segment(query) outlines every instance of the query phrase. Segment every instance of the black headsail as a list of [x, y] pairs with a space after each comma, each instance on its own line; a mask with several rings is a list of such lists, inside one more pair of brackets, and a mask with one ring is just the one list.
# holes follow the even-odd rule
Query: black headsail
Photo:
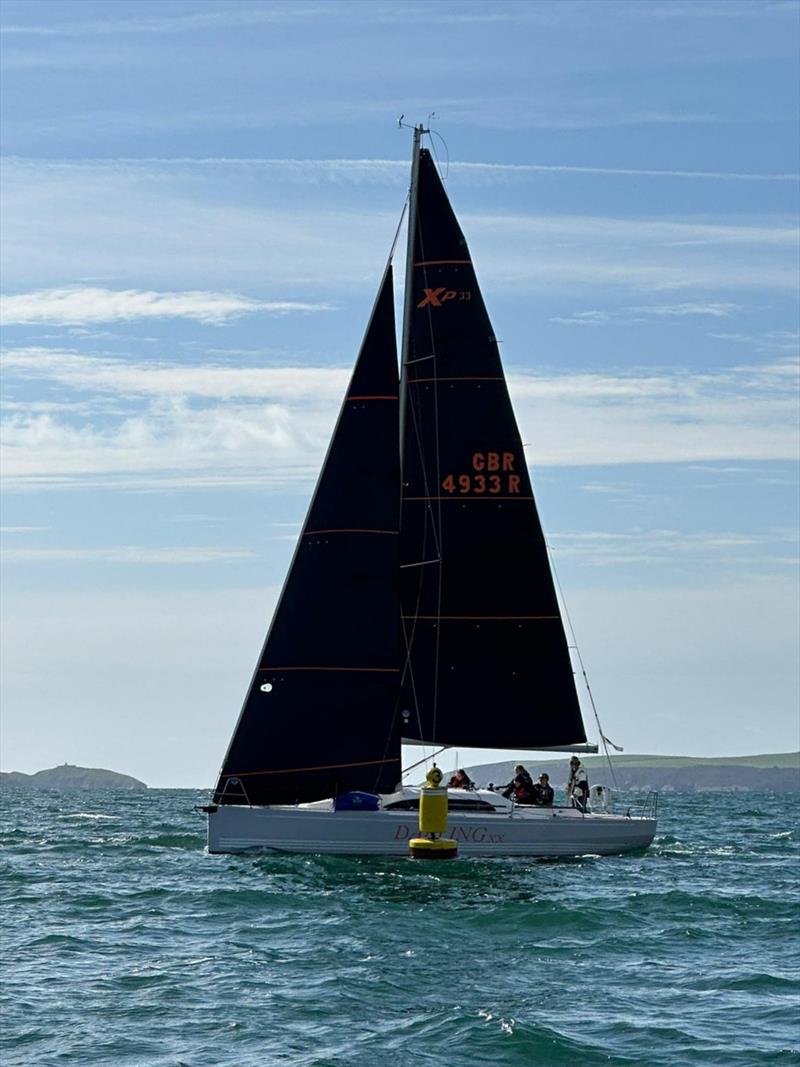
[[392, 728], [400, 671], [397, 582], [399, 514], [398, 381], [391, 266], [385, 275], [281, 597], [217, 784], [215, 802], [237, 804], [301, 803], [349, 790], [392, 791], [400, 777], [400, 737]]
[[532, 748], [576, 744], [586, 740], [564, 631], [518, 428], [512, 411], [496, 341], [478, 285], [466, 243], [428, 151], [420, 151], [417, 196], [412, 198], [413, 269], [408, 274], [402, 375], [403, 483], [401, 554], [401, 596], [404, 633], [409, 653], [403, 680], [403, 738], [479, 747]]

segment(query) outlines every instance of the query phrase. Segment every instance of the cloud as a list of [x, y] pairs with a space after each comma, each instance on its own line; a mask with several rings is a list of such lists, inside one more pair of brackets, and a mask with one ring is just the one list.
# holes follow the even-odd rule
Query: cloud
[[[0, 34], [12, 37], [48, 37], [83, 38], [95, 36], [184, 34], [203, 32], [216, 33], [229, 29], [254, 30], [262, 26], [268, 28], [300, 21], [337, 21], [357, 18], [359, 23], [396, 24], [430, 23], [430, 14], [424, 4], [404, 5], [400, 10], [395, 3], [373, 2], [367, 9], [362, 2], [348, 3], [342, 0], [334, 8], [328, 3], [307, 3], [295, 2], [242, 7], [233, 5], [163, 14], [144, 13], [122, 17], [41, 23], [5, 23], [0, 29]], [[607, 19], [611, 11], [618, 19], [730, 19], [738, 22], [745, 18], [790, 17], [797, 14], [797, 7], [787, 0], [744, 0], [682, 3], [674, 0], [665, 3], [649, 0], [648, 4], [606, 1], [600, 21]], [[596, 5], [555, 3], [539, 1], [531, 5], [495, 3], [489, 8], [440, 3], [437, 10], [448, 25], [503, 22], [538, 23], [546, 25], [591, 26], [598, 22]]]
[[796, 566], [797, 530], [775, 530], [763, 532], [719, 531], [686, 532], [674, 529], [635, 530], [621, 532], [593, 531], [552, 533], [548, 538], [556, 559], [573, 559], [591, 566], [670, 563], [676, 564], [716, 566], [738, 565], [750, 561], [762, 566], [772, 564]]
[[792, 331], [778, 330], [774, 330], [756, 334], [728, 333], [710, 333], [709, 336], [749, 347], [759, 353], [792, 353], [797, 352], [800, 341], [800, 333]]
[[[222, 169], [244, 172], [255, 171], [276, 179], [311, 184], [397, 185], [405, 182], [409, 166], [407, 160], [352, 158], [309, 159], [222, 156], [218, 157], [132, 157], [34, 160], [21, 157], [9, 157], [5, 165], [42, 171], [105, 171], [139, 173], [159, 170], [169, 172]], [[445, 173], [458, 175], [459, 180], [471, 184], [490, 185], [517, 180], [521, 182], [545, 173], [582, 175], [586, 174], [638, 178], [644, 177], [728, 181], [797, 183], [800, 175], [790, 172], [699, 171], [693, 170], [616, 167], [551, 163], [521, 164], [449, 160]]]
[[107, 36], [121, 34], [168, 34], [207, 30], [212, 32], [231, 27], [250, 27], [281, 24], [302, 19], [325, 17], [327, 5], [295, 2], [291, 4], [279, 4], [254, 8], [221, 8], [217, 10], [199, 10], [167, 15], [135, 15], [130, 17], [97, 19], [72, 22], [49, 22], [45, 24], [5, 24], [0, 31], [6, 36], [70, 37]]
[[[211, 290], [216, 300], [252, 301], [252, 297], [226, 297], [227, 290], [250, 293], [257, 278], [259, 299], [310, 305], [331, 299], [342, 300], [371, 282], [383, 266], [405, 194], [405, 165], [392, 164], [394, 185], [368, 192], [353, 183], [313, 194], [287, 171], [282, 180], [266, 181], [244, 169], [228, 176], [172, 170], [106, 166], [51, 169], [13, 163], [5, 165], [6, 198], [3, 253], [5, 285], [18, 291], [59, 287], [83, 278], [110, 291]], [[512, 211], [495, 214], [459, 212], [488, 294], [515, 289], [569, 292], [572, 299], [595, 300], [597, 291], [611, 288], [632, 304], [646, 304], [641, 292], [687, 291], [695, 303], [729, 303], [720, 290], [797, 290], [796, 228], [781, 217], [743, 224], [705, 219], [639, 218], [564, 214], [550, 215]], [[201, 299], [191, 307], [199, 314], [234, 314], [259, 310], [251, 306], [218, 304], [207, 309]], [[42, 239], [30, 241], [32, 225]]]
[[310, 367], [234, 367], [211, 364], [190, 365], [162, 362], [141, 363], [108, 357], [86, 356], [73, 351], [33, 347], [7, 350], [2, 356], [2, 366], [23, 378], [54, 381], [74, 389], [116, 394], [123, 396], [233, 398], [267, 399], [279, 402], [293, 402], [314, 400], [318, 403], [329, 403], [342, 398], [351, 373], [350, 369]]
[[[399, 12], [393, 4], [372, 3], [367, 9], [360, 1], [356, 7], [339, 1], [334, 9], [329, 3], [304, 3], [295, 0], [291, 3], [238, 7], [231, 4], [216, 9], [188, 11], [176, 14], [152, 15], [143, 14], [120, 18], [111, 18], [44, 24], [6, 24], [0, 28], [0, 34], [15, 36], [84, 38], [93, 36], [187, 34], [206, 31], [213, 33], [235, 28], [249, 29], [278, 26], [300, 21], [340, 21], [345, 17], [357, 17], [359, 22], [395, 23], [430, 22], [428, 13], [409, 5]], [[519, 21], [520, 12], [510, 9], [465, 11], [462, 4], [447, 10], [447, 24]], [[522, 10], [522, 20], [527, 21], [526, 13]]]
[[[91, 390], [96, 397], [116, 398], [117, 408], [95, 417], [73, 412], [27, 412], [17, 406], [5, 423], [3, 455], [7, 488], [24, 488], [44, 484], [65, 486], [99, 481], [158, 488], [261, 484], [285, 488], [308, 486], [316, 476], [349, 376], [349, 370], [323, 367], [235, 368], [213, 365], [143, 364], [52, 349], [13, 349], [5, 356], [5, 377], [57, 383], [60, 391]], [[535, 467], [680, 462], [793, 459], [796, 454], [795, 403], [791, 387], [797, 373], [797, 364], [789, 359], [706, 372], [678, 369], [660, 372], [531, 374], [510, 368], [509, 386], [524, 440], [532, 442], [527, 458]]]
[[679, 0], [651, 0], [646, 4], [635, 2], [626, 5], [628, 16], [636, 18], [674, 20], [687, 19], [728, 19], [738, 21], [744, 18], [748, 18], [760, 20], [769, 16], [796, 17], [798, 13], [798, 7], [795, 0], [687, 0], [683, 2]]
[[565, 325], [591, 326], [612, 324], [636, 324], [660, 318], [676, 318], [699, 317], [726, 318], [741, 309], [741, 305], [727, 302], [706, 303], [688, 302], [676, 304], [637, 306], [624, 307], [613, 311], [597, 309], [575, 312], [567, 316], [553, 316], [549, 321]]
[[127, 545], [99, 547], [18, 548], [5, 551], [3, 556], [5, 563], [86, 563], [90, 564], [103, 563], [174, 565], [188, 565], [225, 562], [253, 558], [253, 551], [212, 547], [156, 547]]
[[291, 301], [260, 301], [234, 295], [200, 291], [164, 292], [94, 288], [61, 288], [11, 295], [0, 298], [0, 320], [5, 324], [47, 324], [70, 325], [143, 319], [184, 318], [208, 324], [221, 324], [242, 315], [261, 312], [280, 314], [331, 310], [332, 304]]

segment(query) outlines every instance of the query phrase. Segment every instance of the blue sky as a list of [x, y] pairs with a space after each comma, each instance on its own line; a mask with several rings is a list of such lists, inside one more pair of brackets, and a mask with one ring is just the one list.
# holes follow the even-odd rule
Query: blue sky
[[115, 767], [158, 785], [206, 785], [214, 780], [287, 565], [405, 198], [410, 140], [396, 119], [431, 120], [449, 194], [466, 232], [502, 350], [546, 530], [607, 734], [631, 752], [730, 754], [797, 748], [798, 528], [798, 5], [792, 0], [512, 3], [49, 2], [3, 4], [3, 665], [3, 768], [31, 771], [61, 761]]

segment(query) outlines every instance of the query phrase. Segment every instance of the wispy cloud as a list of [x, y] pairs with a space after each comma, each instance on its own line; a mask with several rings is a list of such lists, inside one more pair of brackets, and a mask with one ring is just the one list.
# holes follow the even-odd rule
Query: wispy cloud
[[[12, 156], [5, 164], [34, 170], [73, 171], [99, 170], [141, 172], [156, 169], [183, 171], [216, 169], [259, 172], [280, 179], [312, 184], [329, 183], [368, 184], [396, 186], [406, 180], [408, 172], [408, 160], [341, 158], [307, 159], [221, 156], [217, 157], [131, 157], [33, 160]], [[643, 177], [754, 182], [798, 182], [800, 174], [788, 172], [755, 172], [617, 167], [552, 163], [520, 164], [451, 160], [446, 164], [447, 174], [458, 175], [460, 180], [483, 185], [527, 180], [543, 173], [600, 175], [637, 178]]]
[[556, 559], [575, 559], [592, 566], [609, 566], [639, 564], [678, 563], [726, 566], [750, 559], [766, 562], [796, 566], [798, 531], [783, 529], [754, 532], [732, 531], [728, 530], [688, 532], [675, 529], [634, 529], [622, 532], [592, 531], [554, 533], [548, 539]]
[[0, 33], [12, 37], [20, 36], [81, 38], [91, 36], [109, 36], [121, 34], [184, 34], [188, 32], [206, 30], [211, 32], [226, 28], [276, 25], [304, 19], [325, 17], [330, 12], [327, 5], [297, 2], [290, 4], [273, 4], [256, 7], [223, 7], [216, 10], [197, 10], [174, 14], [148, 15], [143, 13], [135, 16], [59, 22], [35, 23], [7, 23], [0, 29]]
[[198, 397], [213, 399], [259, 399], [280, 402], [304, 402], [312, 399], [320, 403], [328, 403], [342, 397], [351, 372], [347, 369], [312, 367], [234, 367], [211, 364], [190, 365], [162, 362], [139, 363], [116, 358], [89, 356], [72, 351], [33, 347], [9, 349], [2, 356], [2, 364], [7, 371], [29, 379], [50, 380], [75, 389], [129, 396], [177, 398]]
[[637, 324], [660, 318], [669, 318], [684, 319], [694, 317], [726, 318], [742, 308], [740, 304], [719, 302], [713, 303], [688, 302], [690, 303], [631, 306], [613, 310], [595, 309], [575, 312], [567, 316], [552, 316], [550, 321], [560, 324], [584, 326], [599, 326], [611, 324]]
[[147, 319], [180, 318], [218, 325], [245, 314], [262, 313], [280, 314], [331, 310], [332, 304], [295, 301], [260, 301], [234, 295], [200, 291], [178, 292], [161, 292], [134, 290], [114, 290], [99, 288], [60, 288], [11, 295], [0, 299], [0, 320], [5, 324], [52, 324], [67, 325]]
[[[5, 23], [0, 32], [11, 37], [88, 37], [93, 36], [181, 34], [276, 26], [301, 21], [338, 21], [356, 17], [361, 24], [429, 24], [430, 15], [425, 4], [408, 4], [399, 9], [395, 3], [373, 2], [367, 7], [359, 0], [341, 0], [336, 4], [295, 1], [291, 3], [262, 3], [256, 6], [226, 5], [178, 12], [146, 13], [120, 17], [111, 13], [109, 17], [68, 21]], [[530, 5], [497, 1], [489, 7], [440, 0], [437, 10], [448, 25], [505, 22], [524, 24], [533, 23], [589, 27], [610, 17], [668, 20], [695, 19], [735, 20], [771, 17], [791, 17], [798, 12], [793, 0], [695, 0], [691, 3], [653, 0], [646, 4], [632, 3], [627, 0], [605, 0], [601, 15], [594, 4], [539, 1]]]
[[689, 0], [651, 0], [646, 4], [634, 2], [625, 4], [629, 17], [637, 18], [668, 20], [697, 19], [723, 20], [760, 19], [767, 17], [796, 18], [800, 12], [796, 0]]
[[[235, 181], [156, 168], [132, 173], [129, 168], [40, 169], [27, 165], [6, 164], [4, 175], [7, 185], [3, 249], [5, 285], [19, 291], [54, 287], [83, 278], [110, 291], [125, 288], [136, 293], [185, 290], [251, 303], [253, 279], [258, 278], [259, 299], [294, 305], [342, 298], [375, 276], [384, 262], [404, 198], [405, 165], [393, 164], [396, 191], [365, 197], [356, 186], [337, 189], [336, 195], [309, 196], [289, 174], [275, 183], [253, 180], [244, 170]], [[514, 212], [493, 213], [459, 212], [487, 289], [568, 290], [576, 300], [576, 288], [639, 294], [621, 298], [643, 305], [642, 292], [690, 291], [694, 302], [721, 303], [731, 297], [723, 290], [797, 289], [797, 228], [783, 217], [754, 219], [746, 224], [705, 218], [668, 219]], [[200, 303], [197, 313], [227, 313], [220, 304], [210, 310]], [[33, 224], [43, 238], [30, 241]], [[248, 294], [231, 298], [228, 289]]]
[[[366, 7], [361, 2], [351, 3], [341, 0], [334, 6], [328, 3], [307, 3], [295, 0], [291, 3], [271, 3], [245, 7], [229, 4], [218, 8], [152, 15], [143, 14], [132, 16], [64, 22], [6, 24], [0, 30], [0, 34], [12, 36], [83, 38], [97, 36], [182, 34], [279, 26], [301, 21], [340, 21], [348, 16], [358, 19], [359, 23], [385, 23], [406, 25], [419, 22], [429, 23], [429, 16], [423, 6], [406, 5], [401, 12], [394, 5], [375, 2]], [[440, 4], [449, 25], [456, 23], [486, 23], [512, 21], [528, 21], [533, 13], [518, 10], [516, 4], [505, 7], [499, 4], [494, 8], [465, 8], [462, 3], [452, 4]]]
[[7, 550], [3, 555], [5, 563], [95, 563], [166, 565], [182, 565], [215, 563], [241, 560], [254, 557], [252, 550], [226, 549], [214, 547], [157, 547], [125, 545], [92, 548], [80, 547], [36, 548], [19, 548]]
[[[42, 484], [67, 485], [108, 478], [155, 486], [255, 484], [289, 487], [309, 484], [317, 472], [350, 372], [336, 367], [244, 368], [139, 364], [54, 350], [18, 349], [7, 353], [5, 375], [58, 383], [61, 391], [74, 389], [117, 398], [122, 410], [101, 420], [67, 414], [13, 411], [4, 430], [4, 457], [8, 488]], [[567, 373], [545, 376], [511, 370], [508, 381], [525, 441], [533, 442], [527, 456], [535, 466], [635, 464], [639, 463], [793, 459], [797, 448], [796, 407], [791, 387], [798, 366], [789, 359], [766, 364], [739, 366], [711, 372], [681, 370], [621, 374]]]
[[748, 347], [761, 354], [792, 353], [797, 352], [800, 345], [800, 333], [794, 331], [778, 330], [772, 330], [757, 334], [731, 333], [710, 333], [709, 336], [719, 339]]

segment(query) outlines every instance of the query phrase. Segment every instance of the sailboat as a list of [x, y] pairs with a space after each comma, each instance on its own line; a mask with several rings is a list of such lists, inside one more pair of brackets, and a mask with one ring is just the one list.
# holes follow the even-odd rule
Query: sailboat
[[[598, 751], [586, 738], [570, 655], [536, 504], [495, 338], [467, 245], [429, 150], [421, 146], [424, 127], [414, 128], [400, 372], [398, 376], [391, 256], [384, 273], [333, 435], [273, 618], [206, 813], [209, 853], [234, 853], [254, 849], [309, 853], [405, 855], [416, 828], [420, 789], [402, 785], [402, 744], [522, 750]], [[655, 834], [655, 818], [563, 807], [525, 807], [489, 789], [449, 790], [448, 836], [456, 838], [461, 856], [568, 856], [618, 853], [647, 846]]]

